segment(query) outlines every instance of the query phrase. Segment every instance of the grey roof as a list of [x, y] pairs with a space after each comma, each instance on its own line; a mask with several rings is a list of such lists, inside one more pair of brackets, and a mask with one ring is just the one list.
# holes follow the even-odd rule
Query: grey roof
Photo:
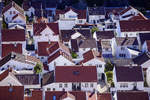
[[61, 35], [62, 41], [68, 42], [67, 41], [71, 40], [71, 35], [75, 34], [77, 32], [81, 33], [85, 38], [91, 38], [92, 37], [92, 33], [91, 33], [90, 29], [80, 29], [76, 30], [61, 30]]
[[140, 65], [148, 61], [149, 59], [150, 61], [150, 54], [148, 53], [144, 53], [140, 55], [133, 59], [133, 62], [136, 64]]
[[42, 85], [46, 85], [51, 83], [54, 82], [54, 71], [50, 71], [52, 72], [48, 72], [44, 74], [43, 73]]
[[116, 37], [116, 42], [118, 46], [127, 46], [134, 45], [138, 45], [138, 42], [136, 37]]
[[87, 39], [79, 41], [78, 44], [79, 48], [97, 48], [96, 41], [95, 39], [89, 38], [91, 39]]
[[40, 84], [40, 82], [39, 75], [37, 74], [17, 74], [15, 75], [16, 77], [19, 81], [20, 82], [24, 85], [35, 85]]
[[113, 63], [117, 66], [122, 66], [122, 65], [126, 66], [130, 66], [130, 65], [134, 64], [134, 63], [132, 59], [113, 59]]
[[139, 33], [139, 36], [141, 44], [143, 44], [146, 40], [150, 40], [150, 33]]
[[98, 31], [97, 33], [96, 31], [97, 38], [100, 39], [111, 39], [115, 37], [114, 34], [114, 32], [112, 31]]
[[89, 16], [90, 15], [105, 15], [105, 11], [104, 7], [88, 7]]
[[73, 52], [78, 52], [79, 50], [78, 46], [77, 41], [76, 39], [71, 39], [71, 47]]

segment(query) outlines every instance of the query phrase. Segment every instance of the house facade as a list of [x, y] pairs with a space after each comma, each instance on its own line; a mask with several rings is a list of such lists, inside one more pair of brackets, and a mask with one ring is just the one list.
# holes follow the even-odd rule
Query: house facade
[[6, 7], [5, 6], [2, 12], [4, 16], [5, 22], [8, 23], [12, 22], [13, 17], [17, 15], [18, 14], [24, 15], [24, 10], [18, 5], [14, 2], [9, 3]]
[[[54, 91], [91, 91], [91, 92], [95, 90], [96, 90], [97, 86], [97, 80], [96, 67], [86, 66], [87, 67], [81, 66], [56, 66], [54, 77], [55, 77], [55, 81], [51, 83], [44, 86], [43, 87], [43, 88], [45, 91], [47, 90], [52, 91], [56, 90]], [[89, 77], [87, 77], [87, 75], [92, 75]], [[65, 77], [66, 78], [61, 78], [61, 77]], [[86, 77], [88, 78], [85, 78]]]
[[44, 42], [55, 41], [59, 41], [59, 30], [58, 23], [36, 23], [34, 24], [33, 25], [33, 36], [35, 47], [36, 49], [37, 47], [38, 42]]
[[78, 10], [71, 8], [67, 8], [64, 10], [56, 10], [56, 20], [58, 21], [60, 30], [67, 30], [71, 29], [77, 24], [85, 24], [86, 22], [86, 10]]
[[117, 37], [113, 39], [112, 42], [112, 47], [113, 55], [117, 57], [118, 58], [131, 58], [136, 56], [141, 52], [137, 51], [139, 50], [139, 45], [136, 37]]
[[1, 71], [6, 70], [9, 68], [11, 68], [15, 70], [32, 70], [32, 72], [34, 68], [37, 63], [42, 64], [39, 59], [38, 59], [34, 57], [29, 56], [20, 54], [13, 52], [10, 53], [6, 56], [0, 60], [1, 67], [0, 68]]
[[83, 54], [83, 60], [79, 63], [85, 66], [96, 66], [97, 70], [97, 74], [98, 80], [101, 80], [102, 78], [102, 74], [104, 74], [105, 64], [105, 62], [103, 58], [100, 53], [94, 50], [91, 50], [87, 51], [87, 52]]
[[114, 75], [113, 74], [113, 79], [116, 90], [143, 90], [144, 86], [144, 80], [142, 68], [139, 66], [119, 66], [115, 67], [113, 71]]

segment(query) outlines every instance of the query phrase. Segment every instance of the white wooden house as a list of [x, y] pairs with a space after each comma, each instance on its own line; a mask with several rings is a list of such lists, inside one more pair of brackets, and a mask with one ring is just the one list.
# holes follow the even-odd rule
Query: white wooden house
[[[56, 66], [55, 72], [54, 73], [56, 74], [49, 73], [49, 75], [47, 75], [50, 78], [46, 77], [46, 73], [44, 76], [43, 79], [44, 84], [43, 82], [43, 88], [45, 92], [46, 90], [53, 91], [92, 91], [90, 92], [97, 90], [97, 76], [96, 67], [86, 66]], [[52, 76], [53, 77], [54, 77], [53, 79], [56, 79], [52, 81]], [[45, 81], [46, 80], [48, 81]]]
[[13, 17], [17, 15], [18, 14], [20, 14], [24, 16], [24, 10], [18, 5], [13, 1], [11, 2], [3, 8], [2, 12], [4, 17], [5, 22], [8, 23], [12, 22]]
[[144, 86], [144, 80], [143, 71], [141, 67], [139, 66], [116, 66], [113, 71], [113, 80], [115, 87], [116, 90], [143, 90]]
[[32, 33], [33, 37], [35, 46], [36, 49], [37, 47], [38, 42], [46, 42], [55, 41], [59, 41], [59, 30], [58, 23], [36, 23], [34, 24], [33, 25], [33, 35]]

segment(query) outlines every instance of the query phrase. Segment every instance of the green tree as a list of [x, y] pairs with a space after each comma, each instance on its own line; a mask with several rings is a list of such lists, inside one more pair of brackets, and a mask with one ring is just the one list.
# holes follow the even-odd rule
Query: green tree
[[99, 31], [100, 30], [96, 27], [93, 27], [91, 31], [92, 31], [92, 33]]
[[42, 71], [42, 69], [43, 65], [38, 63], [37, 63], [34, 68], [34, 72], [37, 74], [41, 73]]
[[77, 58], [78, 55], [74, 52], [72, 52], [72, 58]]
[[107, 73], [106, 71], [107, 81], [108, 83], [112, 83], [113, 81], [113, 72], [112, 71], [108, 71]]
[[105, 65], [105, 70], [103, 71], [108, 72], [109, 71], [113, 71], [114, 65], [110, 62], [112, 61], [108, 60]]

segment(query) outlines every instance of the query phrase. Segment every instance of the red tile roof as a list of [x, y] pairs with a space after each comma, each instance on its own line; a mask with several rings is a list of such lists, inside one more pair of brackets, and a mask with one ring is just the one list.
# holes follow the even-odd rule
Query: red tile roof
[[129, 19], [130, 21], [135, 20], [148, 20], [148, 18], [147, 18], [141, 13], [137, 14], [139, 15], [134, 16]]
[[13, 44], [2, 44], [2, 57], [7, 56], [10, 52], [14, 51], [12, 52], [21, 53], [21, 55], [23, 51], [22, 50], [22, 44], [16, 44], [16, 46]]
[[13, 20], [19, 16], [20, 17], [24, 20], [26, 21], [26, 17], [23, 15], [19, 13], [15, 15], [12, 19]]
[[22, 29], [3, 29], [2, 32], [2, 42], [6, 42], [19, 41], [25, 41], [25, 31]]
[[148, 92], [136, 91], [130, 91], [128, 92], [117, 92], [117, 100], [149, 100], [149, 97]]
[[[24, 87], [22, 86], [11, 86], [13, 87], [7, 86], [0, 86], [0, 100], [24, 100]], [[12, 91], [10, 91], [10, 88], [12, 88]]]
[[25, 96], [24, 100], [42, 100], [43, 96], [42, 98], [42, 91], [40, 90], [33, 90], [32, 92], [32, 96]]
[[87, 94], [87, 98], [89, 99], [86, 100], [97, 100], [97, 94], [93, 92], [92, 93], [88, 92]]
[[130, 10], [134, 8], [130, 6], [119, 13], [121, 14], [119, 15], [122, 15], [129, 11]]
[[85, 58], [81, 61], [81, 65], [83, 63], [85, 63], [95, 58], [99, 59], [99, 60], [104, 62], [104, 60], [99, 52], [98, 52], [94, 50], [91, 50], [87, 51], [87, 52], [83, 54], [83, 58]]
[[65, 82], [63, 83], [68, 82], [97, 82], [97, 73], [96, 66], [56, 66], [55, 71], [55, 81], [58, 82]]
[[78, 19], [86, 19], [86, 10], [80, 10], [76, 11], [78, 14]]
[[57, 50], [60, 49], [64, 51], [69, 55], [70, 55], [70, 53], [69, 48], [68, 48], [63, 44], [61, 42], [57, 42], [51, 41], [53, 42], [48, 43], [50, 42], [38, 42], [38, 51], [37, 51], [39, 56], [48, 56]]
[[117, 66], [119, 67], [115, 67], [116, 74], [116, 78], [117, 82], [140, 82], [138, 81], [142, 82], [143, 80], [143, 75], [142, 68], [139, 66], [130, 66], [126, 67], [122, 66]]
[[70, 52], [69, 48], [64, 45], [64, 44], [60, 42], [57, 42], [53, 43], [53, 44], [49, 46], [48, 51], [49, 55], [50, 54], [54, 52], [58, 49], [60, 49], [64, 51], [68, 54], [70, 54]]
[[[63, 91], [46, 91], [45, 96], [45, 100], [53, 100], [53, 97], [56, 96], [56, 100], [60, 100], [61, 97], [65, 94], [67, 93]], [[78, 91], [75, 91], [71, 92], [68, 93], [72, 94], [74, 97], [75, 95], [75, 100], [86, 100], [86, 93], [84, 92]]]
[[0, 74], [0, 81], [1, 81], [7, 77], [9, 75], [10, 69], [7, 69], [7, 70]]
[[49, 42], [51, 43], [47, 42], [38, 42], [38, 48], [37, 52], [39, 56], [49, 56], [48, 49], [51, 45], [55, 44], [57, 42]]
[[149, 28], [150, 24], [150, 20], [134, 20], [132, 21], [120, 21], [120, 24], [121, 32], [130, 32], [143, 31], [150, 31], [150, 26]]
[[18, 5], [13, 1], [11, 2], [3, 8], [2, 12], [3, 14], [7, 11], [12, 7], [13, 7], [22, 14], [24, 15], [24, 10]]
[[113, 100], [111, 94], [112, 93], [104, 93], [100, 94], [97, 94], [97, 100]]
[[64, 93], [60, 98], [60, 100], [64, 100], [64, 99], [69, 97], [70, 98], [74, 100], [76, 99], [74, 95], [68, 92]]
[[48, 23], [48, 19], [44, 17], [39, 17], [41, 18], [37, 18], [36, 22], [39, 23]]
[[54, 60], [60, 56], [62, 56], [68, 60], [72, 62], [72, 58], [70, 54], [69, 56], [66, 52], [64, 52], [61, 50], [58, 51], [52, 55], [50, 57], [49, 55], [48, 62], [49, 63], [50, 63]]
[[59, 28], [58, 23], [34, 23], [33, 26], [33, 31], [35, 36], [37, 36], [42, 35], [40, 33], [47, 27], [49, 27], [54, 33], [54, 35], [59, 35]]

